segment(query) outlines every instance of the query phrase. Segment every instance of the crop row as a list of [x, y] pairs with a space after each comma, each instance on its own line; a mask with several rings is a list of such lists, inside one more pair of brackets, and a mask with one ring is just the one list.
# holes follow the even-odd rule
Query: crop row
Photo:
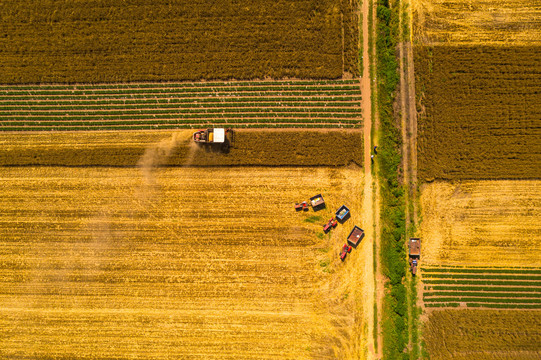
[[461, 268], [447, 267], [443, 268], [435, 267], [422, 267], [423, 276], [426, 277], [430, 272], [435, 273], [499, 273], [522, 274], [541, 274], [541, 269], [535, 268], [516, 268], [512, 269], [508, 268], [473, 268], [475, 267], [467, 268]]
[[509, 297], [501, 298], [486, 298], [468, 297], [459, 296], [455, 297], [437, 297], [429, 298], [423, 297], [423, 300], [425, 303], [430, 302], [450, 302], [454, 301], [463, 302], [477, 302], [500, 303], [524, 303], [541, 304], [541, 298], [507, 298]]
[[496, 292], [541, 292], [541, 287], [529, 287], [497, 286], [445, 286], [440, 285], [436, 286], [425, 286], [424, 289], [426, 291], [438, 291], [445, 290], [462, 292], [471, 291]]
[[347, 86], [289, 86], [285, 87], [269, 86], [260, 87], [248, 86], [244, 87], [234, 86], [195, 88], [159, 87], [152, 87], [142, 88], [136, 87], [114, 88], [95, 88], [81, 89], [77, 87], [63, 87], [56, 89], [48, 89], [37, 86], [31, 89], [10, 88], [4, 89], [0, 89], [0, 94], [5, 95], [29, 95], [31, 96], [43, 94], [49, 95], [64, 94], [107, 94], [130, 93], [143, 93], [147, 94], [158, 93], [181, 93], [179, 94], [194, 93], [211, 94], [223, 92], [227, 93], [236, 92], [234, 93], [245, 92], [256, 92], [260, 93], [275, 92], [286, 93], [296, 91], [320, 92], [335, 91], [345, 92], [350, 91], [359, 91], [359, 85], [349, 85]]
[[231, 123], [244, 122], [304, 122], [308, 123], [315, 122], [320, 122], [341, 123], [339, 122], [360, 123], [357, 119], [337, 117], [327, 117], [323, 116], [319, 117], [273, 116], [261, 117], [253, 116], [239, 116], [235, 117], [227, 116], [189, 116], [179, 117], [167, 115], [156, 115], [154, 116], [121, 116], [99, 117], [93, 117], [87, 116], [63, 118], [41, 118], [9, 120], [2, 121], [0, 126], [13, 126], [17, 124], [29, 124], [52, 123], [60, 125], [65, 125], [85, 121], [90, 123], [97, 122], [131, 122], [135, 121], [139, 122], [152, 121], [172, 121], [177, 123], [204, 122], [214, 122], [220, 120]]
[[359, 106], [360, 97], [338, 98], [321, 98], [299, 97], [292, 100], [281, 98], [216, 98], [200, 99], [195, 102], [191, 99], [173, 98], [149, 98], [133, 99], [129, 98], [111, 99], [99, 99], [59, 100], [55, 98], [50, 100], [26, 101], [0, 101], [5, 106], [0, 106], [0, 110], [17, 110], [23, 107], [28, 107], [44, 109], [50, 108], [54, 109], [60, 106], [63, 106], [76, 108], [81, 107], [126, 106], [149, 105], [172, 106], [182, 108], [202, 108], [225, 107], [271, 107], [275, 106], [288, 107], [331, 107], [338, 108]]
[[361, 112], [361, 108], [355, 103], [284, 103], [280, 102], [254, 103], [215, 103], [193, 104], [166, 102], [162, 103], [150, 102], [130, 102], [117, 101], [102, 104], [101, 102], [91, 103], [78, 103], [64, 102], [27, 104], [16, 106], [0, 106], [0, 111], [6, 111], [26, 113], [28, 111], [22, 111], [27, 107], [34, 111], [68, 111], [109, 110], [152, 109], [176, 109], [180, 112], [186, 112], [195, 111], [212, 113], [213, 112], [227, 111], [232, 112], [262, 111], [285, 112], [291, 111], [308, 112], [318, 111], [323, 112]]
[[185, 88], [189, 89], [198, 88], [209, 88], [224, 87], [228, 88], [249, 87], [275, 87], [314, 86], [320, 87], [325, 86], [339, 87], [352, 84], [358, 85], [360, 80], [324, 80], [308, 81], [304, 80], [294, 81], [249, 81], [227, 82], [185, 82], [139, 83], [117, 84], [88, 84], [66, 85], [18, 85], [0, 86], [0, 91], [5, 90], [34, 90], [38, 89], [43, 90], [64, 90], [67, 88], [91, 90], [92, 89], [125, 89], [170, 88]]
[[484, 273], [476, 274], [445, 274], [439, 273], [437, 274], [423, 273], [423, 279], [485, 279], [508, 280], [524, 280], [541, 281], [541, 275], [524, 273], [520, 274], [488, 274]]
[[[541, 304], [503, 304], [481, 303], [466, 303], [466, 307], [481, 307], [503, 309], [541, 309]], [[438, 308], [455, 307], [459, 307], [460, 303], [453, 302], [455, 303], [428, 303], [424, 305], [427, 307]]]
[[537, 298], [541, 299], [541, 292], [498, 292], [476, 291], [470, 291], [470, 292], [458, 290], [450, 291], [435, 291], [431, 292], [426, 290], [423, 295], [425, 298], [434, 297], [456, 296], [461, 297], [512, 297], [533, 298]]
[[120, 120], [115, 119], [109, 120], [96, 119], [88, 121], [82, 120], [50, 121], [16, 121], [3, 121], [0, 129], [4, 129], [4, 127], [30, 126], [82, 126], [105, 125], [126, 125], [149, 124], [198, 124], [226, 123], [230, 124], [243, 123], [321, 123], [342, 123], [357, 124], [358, 120], [348, 119], [324, 118], [303, 119], [300, 121], [296, 118], [280, 118], [276, 122], [277, 118], [254, 118], [246, 119], [245, 117], [241, 123], [234, 118], [212, 118], [202, 119], [198, 118], [194, 119], [180, 119], [174, 118], [162, 117], [158, 120], [148, 119], [148, 118]]
[[[139, 123], [132, 125], [123, 124], [119, 126], [103, 125], [92, 124], [91, 126], [42, 126], [22, 127], [18, 126], [6, 127], [1, 127], [2, 131], [88, 131], [124, 130], [130, 130], [185, 129], [190, 129], [207, 125], [218, 124], [223, 124], [218, 121], [212, 121], [214, 122], [191, 124], [182, 123], [178, 124], [165, 124], [161, 122], [155, 125], [143, 125]], [[321, 123], [278, 123], [275, 122], [271, 123], [227, 123], [238, 128], [317, 128], [336, 128], [337, 124]], [[340, 128], [353, 128], [357, 125], [351, 124], [341, 124]]]
[[152, 115], [157, 114], [186, 115], [186, 116], [195, 115], [202, 116], [206, 114], [215, 115], [221, 115], [230, 114], [234, 116], [240, 114], [255, 116], [301, 116], [327, 116], [340, 117], [357, 116], [361, 113], [360, 109], [352, 109], [348, 111], [335, 111], [335, 109], [320, 109], [316, 108], [310, 109], [285, 109], [275, 108], [265, 109], [255, 108], [241, 109], [237, 108], [219, 109], [183, 110], [155, 108], [130, 109], [98, 110], [90, 111], [86, 109], [80, 109], [76, 111], [61, 108], [55, 111], [9, 111], [0, 113], [0, 117], [16, 117], [45, 116], [49, 117], [66, 116], [80, 116], [84, 115], [101, 116], [140, 114]]
[[84, 98], [75, 100], [63, 98], [59, 100], [56, 98], [45, 100], [29, 100], [24, 97], [25, 101], [0, 101], [0, 104], [6, 104], [0, 108], [8, 110], [17, 109], [20, 107], [69, 106], [77, 107], [84, 106], [89, 106], [134, 105], [161, 105], [159, 106], [171, 105], [188, 108], [215, 107], [262, 107], [266, 106], [303, 107], [357, 107], [362, 99], [360, 97], [331, 97], [327, 98], [313, 97], [299, 97], [292, 99], [279, 97], [243, 98], [244, 97], [212, 98], [199, 99], [193, 102], [193, 99], [173, 98], [169, 97], [163, 98], [154, 97], [150, 98], [141, 97], [137, 98], [104, 98], [92, 99]]
[[0, 92], [0, 98], [5, 99], [9, 99], [14, 97], [29, 96], [33, 97], [56, 96], [71, 96], [75, 97], [94, 96], [101, 96], [120, 95], [124, 96], [137, 95], [151, 96], [164, 95], [170, 96], [177, 95], [184, 97], [206, 97], [229, 96], [298, 96], [310, 96], [359, 95], [360, 89], [347, 90], [337, 89], [326, 90], [318, 89], [307, 89], [300, 91], [291, 91], [287, 90], [279, 91], [262, 91], [236, 90], [227, 91], [227, 90], [203, 92], [177, 92], [169, 90], [143, 90], [131, 89], [129, 90], [114, 90], [84, 91], [75, 90], [55, 91], [38, 91], [16, 92]]
[[435, 280], [427, 279], [422, 282], [427, 285], [432, 284], [449, 284], [454, 285], [452, 284], [473, 285], [501, 285], [522, 286], [541, 285], [541, 282], [524, 281], [504, 280]]

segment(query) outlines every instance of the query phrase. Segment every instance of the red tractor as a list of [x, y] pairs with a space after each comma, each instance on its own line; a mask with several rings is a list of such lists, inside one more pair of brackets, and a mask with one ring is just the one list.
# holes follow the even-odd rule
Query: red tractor
[[323, 228], [324, 232], [328, 232], [331, 228], [333, 228], [337, 226], [337, 221], [333, 216], [328, 222], [327, 224], [323, 226]]
[[302, 211], [300, 210], [307, 211], [308, 211], [308, 205], [307, 201], [303, 201], [303, 202], [295, 204], [295, 210], [298, 211]]
[[353, 247], [349, 246], [346, 242], [343, 247], [340, 253], [340, 258], [343, 262], [345, 259], [347, 254], [351, 252], [352, 248]]

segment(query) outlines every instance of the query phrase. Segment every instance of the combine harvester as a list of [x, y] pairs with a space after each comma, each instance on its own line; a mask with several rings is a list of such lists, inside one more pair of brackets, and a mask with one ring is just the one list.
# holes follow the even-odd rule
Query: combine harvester
[[203, 145], [209, 146], [220, 150], [227, 153], [231, 146], [233, 139], [233, 129], [215, 128], [210, 128], [212, 129], [201, 130], [194, 132], [193, 137], [194, 142], [198, 144]]

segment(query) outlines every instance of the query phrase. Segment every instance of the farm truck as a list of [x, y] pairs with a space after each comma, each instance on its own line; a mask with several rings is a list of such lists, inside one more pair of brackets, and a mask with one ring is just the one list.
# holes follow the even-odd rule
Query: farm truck
[[418, 261], [420, 257], [420, 246], [421, 246], [419, 238], [411, 238], [410, 237], [408, 246], [409, 248], [409, 258], [410, 268], [413, 276], [415, 276], [417, 271]]

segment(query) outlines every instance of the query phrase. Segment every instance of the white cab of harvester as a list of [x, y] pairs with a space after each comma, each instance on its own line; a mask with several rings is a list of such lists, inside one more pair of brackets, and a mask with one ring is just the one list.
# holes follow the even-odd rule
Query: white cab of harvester
[[221, 143], [225, 142], [225, 129], [223, 128], [215, 128], [213, 132], [214, 133], [214, 137], [213, 142], [216, 143]]

